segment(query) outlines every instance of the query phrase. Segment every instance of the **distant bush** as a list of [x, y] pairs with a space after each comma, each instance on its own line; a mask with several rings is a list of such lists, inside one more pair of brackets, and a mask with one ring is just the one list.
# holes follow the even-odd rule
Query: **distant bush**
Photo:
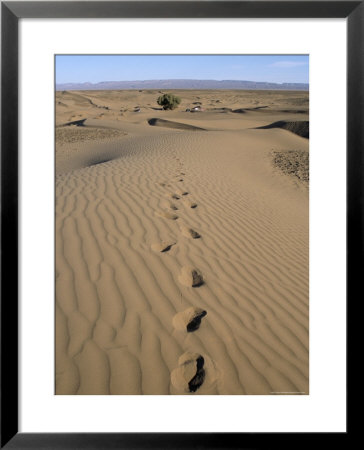
[[162, 106], [164, 110], [172, 110], [178, 107], [178, 106], [181, 102], [181, 98], [172, 94], [165, 94], [158, 97], [157, 102], [160, 106]]

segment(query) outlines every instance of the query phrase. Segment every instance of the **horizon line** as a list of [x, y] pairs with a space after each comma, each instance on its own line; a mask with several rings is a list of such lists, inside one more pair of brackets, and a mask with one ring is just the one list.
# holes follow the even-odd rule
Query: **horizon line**
[[236, 81], [241, 82], [247, 82], [256, 83], [263, 84], [261, 83], [280, 84], [298, 84], [309, 85], [309, 82], [286, 82], [264, 81], [259, 81], [243, 79], [225, 79], [191, 78], [158, 78], [153, 79], [139, 79], [117, 80], [106, 80], [94, 82], [86, 81], [76, 81], [56, 82], [56, 84], [96, 84], [105, 83], [128, 82], [143, 82], [166, 81], [208, 81], [221, 82], [225, 81], [232, 82]]

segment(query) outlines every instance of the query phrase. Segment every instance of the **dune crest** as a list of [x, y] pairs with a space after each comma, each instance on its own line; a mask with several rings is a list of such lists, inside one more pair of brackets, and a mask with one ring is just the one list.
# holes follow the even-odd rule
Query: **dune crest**
[[205, 129], [203, 128], [194, 126], [184, 123], [176, 122], [168, 120], [157, 118], [153, 118], [148, 120], [149, 125], [153, 126], [157, 126], [176, 129], [194, 131], [200, 131]]
[[309, 122], [307, 121], [296, 121], [292, 122], [282, 121], [278, 121], [271, 124], [265, 126], [259, 127], [257, 128], [260, 129], [264, 129], [279, 128], [287, 130], [300, 136], [308, 139], [309, 137]]

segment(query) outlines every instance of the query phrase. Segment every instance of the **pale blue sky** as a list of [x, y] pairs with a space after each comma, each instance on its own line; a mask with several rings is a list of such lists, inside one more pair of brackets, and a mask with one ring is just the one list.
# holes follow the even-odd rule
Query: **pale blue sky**
[[309, 55], [174, 55], [56, 55], [56, 83], [66, 83], [71, 82], [76, 83], [90, 82], [95, 83], [103, 81], [122, 81], [172, 79], [246, 80], [253, 81], [309, 83]]

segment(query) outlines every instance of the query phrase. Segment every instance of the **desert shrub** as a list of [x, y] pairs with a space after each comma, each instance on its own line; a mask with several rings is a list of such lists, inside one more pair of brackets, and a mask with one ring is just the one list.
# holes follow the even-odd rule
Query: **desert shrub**
[[172, 94], [164, 94], [160, 96], [159, 96], [157, 100], [157, 103], [161, 106], [162, 106], [164, 110], [168, 110], [168, 109], [172, 110], [178, 107], [178, 106], [181, 102], [181, 98]]

